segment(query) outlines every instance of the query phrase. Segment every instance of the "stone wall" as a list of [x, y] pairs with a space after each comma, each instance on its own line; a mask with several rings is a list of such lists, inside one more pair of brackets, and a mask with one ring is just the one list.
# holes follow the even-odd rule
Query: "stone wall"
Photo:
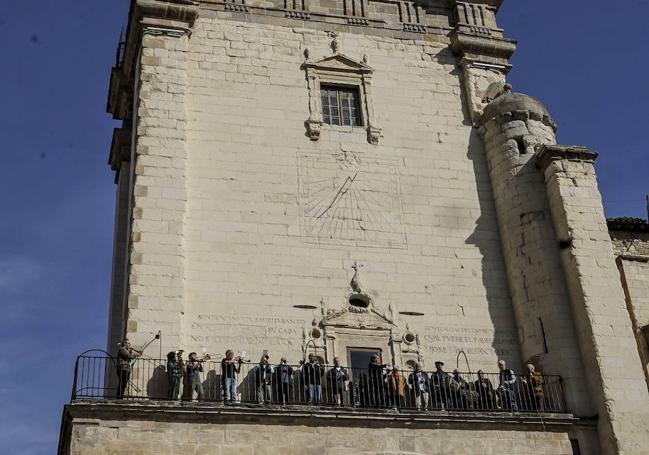
[[573, 455], [567, 433], [503, 431], [428, 430], [347, 428], [303, 426], [283, 427], [261, 424], [205, 425], [159, 422], [145, 422], [129, 420], [128, 422], [110, 421], [97, 425], [93, 422], [81, 423], [75, 426], [70, 455], [105, 455], [135, 453], [142, 455], [152, 455], [160, 453], [161, 447], [167, 453], [178, 453], [223, 455], [236, 453], [243, 455], [281, 454], [290, 455], [304, 454], [341, 455], [374, 454], [390, 455], [394, 454], [425, 455], [466, 455], [494, 453], [505, 454], [540, 453], [547, 455]]
[[[404, 40], [342, 33], [336, 38], [340, 53], [373, 68], [371, 100], [382, 135], [377, 146], [369, 143], [365, 129], [323, 126], [319, 140], [311, 141], [303, 125], [309, 116], [309, 94], [303, 67], [307, 50], [311, 61], [332, 56], [332, 37], [323, 31], [227, 21], [218, 16], [198, 19], [189, 43], [187, 91], [187, 164], [188, 214], [185, 235], [186, 297], [183, 320], [184, 347], [222, 353], [228, 346], [258, 354], [266, 348], [293, 361], [301, 358], [302, 331], [318, 313], [293, 308], [304, 304], [333, 309], [344, 307], [354, 260], [360, 262], [362, 281], [382, 311], [391, 305], [402, 329], [406, 323], [419, 335], [425, 359], [454, 363], [458, 349], [468, 350], [473, 367], [494, 370], [497, 356], [503, 356], [517, 365], [519, 356], [493, 204], [482, 148], [463, 111], [460, 80], [455, 59], [445, 42]], [[358, 173], [359, 185], [354, 197], [326, 215], [326, 223], [314, 222], [308, 210], [325, 210], [346, 178]], [[400, 311], [424, 313], [420, 318], [398, 316]]]
[[609, 220], [609, 228], [612, 239], [618, 267], [626, 300], [627, 308], [635, 335], [639, 354], [644, 368], [648, 388], [649, 386], [649, 232], [649, 223], [635, 223], [636, 227], [625, 230], [622, 226], [612, 227], [616, 220]]
[[188, 57], [186, 36], [171, 39], [156, 34], [154, 30], [144, 30], [138, 72], [137, 90], [138, 96], [136, 106], [138, 117], [135, 150], [136, 155], [131, 237], [132, 245], [130, 262], [127, 334], [131, 334], [136, 344], [142, 343], [158, 330], [162, 330], [169, 345], [181, 345], [181, 317], [185, 302], [184, 275], [184, 240], [187, 192], [186, 183], [185, 111], [186, 71]]
[[[156, 418], [152, 415], [146, 418], [131, 416], [128, 410], [118, 414], [75, 417], [66, 421], [62, 435], [61, 454], [80, 455], [111, 455], [115, 453], [145, 455], [163, 453], [216, 454], [296, 454], [347, 454], [420, 455], [451, 454], [458, 455], [489, 454], [516, 454], [573, 455], [571, 441], [578, 432], [589, 432], [592, 428], [587, 424], [549, 419], [544, 424], [535, 420], [515, 422], [495, 417], [470, 424], [471, 417], [434, 419], [410, 420], [407, 424], [389, 416], [363, 415], [363, 419], [367, 424], [359, 425], [359, 417], [340, 415], [333, 420], [324, 415], [307, 417], [294, 414], [289, 418], [273, 412], [245, 417], [246, 421], [237, 418], [238, 410], [230, 410], [219, 416], [199, 413], [189, 420], [183, 418], [172, 410], [166, 409]], [[595, 454], [589, 447], [581, 444], [582, 453]]]

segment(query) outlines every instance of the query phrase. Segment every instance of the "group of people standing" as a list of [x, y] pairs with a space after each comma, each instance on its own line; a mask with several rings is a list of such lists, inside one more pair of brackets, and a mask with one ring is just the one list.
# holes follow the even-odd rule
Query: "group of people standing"
[[[454, 409], [458, 410], [475, 409], [493, 410], [502, 409], [516, 412], [520, 410], [531, 411], [545, 411], [545, 402], [544, 379], [541, 373], [536, 370], [533, 364], [527, 364], [527, 374], [518, 376], [513, 370], [508, 369], [504, 360], [499, 361], [498, 385], [494, 387], [493, 383], [482, 370], [478, 370], [476, 380], [472, 382], [466, 381], [457, 369], [450, 374], [443, 370], [444, 363], [440, 361], [435, 362], [435, 371], [429, 375], [423, 371], [420, 364], [415, 364], [415, 371], [410, 374], [407, 382], [412, 391], [416, 408], [421, 409], [435, 408], [440, 409]], [[405, 397], [402, 393], [399, 397], [403, 403]]]
[[[305, 387], [304, 393], [310, 404], [322, 404], [322, 379], [325, 374], [324, 365], [316, 361], [313, 355], [309, 355], [309, 361], [302, 364], [298, 371], [288, 363], [286, 358], [282, 357], [279, 364], [275, 366], [270, 364], [270, 356], [264, 352], [252, 373], [257, 401], [261, 404], [274, 402], [287, 403], [295, 401], [293, 389], [297, 373], [300, 373], [300, 381]], [[183, 351], [172, 351], [167, 354], [167, 400], [179, 400], [181, 385], [185, 383], [183, 396], [190, 401], [196, 394], [197, 400], [202, 400], [204, 396], [201, 374], [204, 370], [203, 365], [209, 358], [198, 358], [195, 352], [190, 353], [187, 361], [183, 359]], [[223, 401], [230, 403], [238, 401], [238, 376], [245, 361], [241, 356], [235, 356], [233, 350], [227, 350], [225, 356], [221, 361], [221, 380]], [[336, 358], [333, 366], [326, 375], [330, 390], [337, 390], [342, 397], [343, 386], [350, 379], [346, 369], [340, 366], [340, 360]]]
[[[291, 366], [283, 356], [278, 365], [272, 365], [268, 353], [264, 352], [259, 361], [245, 376], [248, 383], [247, 391], [255, 390], [245, 401], [256, 401], [260, 404], [276, 403], [280, 404], [303, 403], [314, 405], [325, 404], [343, 406], [384, 407], [451, 410], [481, 409], [486, 410], [545, 411], [544, 377], [529, 363], [526, 375], [517, 375], [507, 367], [504, 359], [498, 362], [499, 371], [496, 384], [480, 369], [474, 382], [465, 380], [457, 369], [448, 374], [443, 368], [444, 362], [435, 361], [435, 370], [430, 374], [424, 371], [420, 363], [415, 364], [413, 369], [406, 373], [397, 366], [391, 367], [381, 363], [378, 356], [372, 356], [366, 369], [354, 369], [353, 376], [348, 369], [342, 366], [339, 357], [334, 358], [333, 366], [327, 367], [313, 354], [298, 366]], [[196, 352], [190, 352], [187, 360], [183, 359], [183, 351], [168, 352], [166, 365], [167, 385], [166, 399], [174, 400], [183, 399], [205, 399], [202, 376], [205, 362], [211, 361], [208, 355], [198, 359]], [[221, 374], [220, 379], [221, 399], [227, 403], [238, 402], [239, 375], [246, 360], [228, 349], [220, 363]], [[129, 381], [132, 361], [142, 355], [125, 340], [120, 348], [117, 361], [118, 383], [117, 397], [122, 399]]]

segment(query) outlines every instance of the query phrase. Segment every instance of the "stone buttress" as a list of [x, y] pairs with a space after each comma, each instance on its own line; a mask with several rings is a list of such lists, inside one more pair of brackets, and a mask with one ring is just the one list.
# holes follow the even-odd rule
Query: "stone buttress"
[[646, 454], [649, 446], [649, 433], [646, 426], [649, 421], [649, 396], [633, 330], [618, 277], [614, 253], [597, 184], [594, 163], [597, 153], [584, 148], [547, 144], [537, 148], [536, 161], [545, 178], [547, 196], [558, 241], [564, 246], [560, 255], [573, 306], [577, 332], [582, 348], [582, 356], [588, 372], [588, 383], [599, 418], [599, 431], [603, 454]]

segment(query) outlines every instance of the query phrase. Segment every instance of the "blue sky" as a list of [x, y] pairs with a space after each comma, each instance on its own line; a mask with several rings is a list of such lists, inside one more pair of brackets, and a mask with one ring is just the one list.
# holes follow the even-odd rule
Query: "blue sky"
[[[0, 186], [0, 236], [0, 299], [3, 311], [0, 320], [0, 344], [7, 355], [0, 359], [0, 445], [7, 454], [50, 454], [55, 452], [63, 403], [69, 400], [74, 356], [85, 348], [105, 346], [112, 245], [114, 198], [113, 176], [106, 163], [113, 127], [118, 126], [105, 111], [108, 79], [120, 30], [126, 19], [129, 0], [34, 0], [11, 3], [11, 14], [0, 15], [0, 49], [4, 58], [0, 70], [0, 86], [4, 89], [0, 114], [0, 151], [2, 159]], [[648, 98], [646, 84], [649, 65], [644, 56], [649, 46], [649, 3], [644, 0], [628, 0], [617, 3], [599, 0], [509, 0], [501, 10], [499, 21], [508, 36], [520, 40], [510, 79], [515, 89], [543, 100], [559, 125], [559, 142], [584, 145], [601, 152], [597, 165], [607, 216], [646, 216], [644, 194], [648, 193], [649, 156], [645, 139]]]

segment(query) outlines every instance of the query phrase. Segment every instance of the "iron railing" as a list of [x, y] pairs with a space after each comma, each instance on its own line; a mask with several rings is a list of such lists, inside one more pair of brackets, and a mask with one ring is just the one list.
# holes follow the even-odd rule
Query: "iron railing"
[[542, 379], [517, 374], [512, 385], [501, 382], [499, 373], [484, 373], [479, 377], [476, 373], [442, 374], [427, 371], [417, 375], [411, 370], [388, 370], [380, 368], [362, 369], [337, 369], [333, 366], [285, 365], [269, 365], [261, 367], [253, 363], [238, 363], [238, 372], [225, 373], [220, 362], [208, 361], [201, 363], [202, 370], [193, 382], [184, 367], [182, 377], [176, 379], [179, 386], [174, 397], [173, 382], [167, 371], [167, 362], [157, 359], [135, 359], [129, 368], [119, 368], [117, 359], [106, 355], [82, 355], [77, 358], [71, 399], [173, 400], [282, 405], [306, 405], [369, 408], [395, 408], [401, 410], [424, 410], [565, 413], [566, 407], [561, 376], [543, 375]]

